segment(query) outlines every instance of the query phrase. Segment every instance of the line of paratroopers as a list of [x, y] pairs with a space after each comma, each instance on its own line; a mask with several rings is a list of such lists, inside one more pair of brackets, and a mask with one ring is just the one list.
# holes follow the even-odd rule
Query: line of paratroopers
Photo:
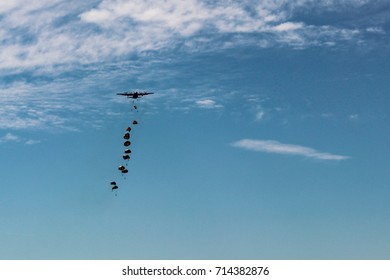
[[[118, 168], [118, 170], [123, 174], [121, 175], [128, 173], [128, 169], [126, 168], [128, 164], [128, 162], [130, 159], [130, 155], [132, 152], [130, 148], [129, 148], [131, 144], [130, 138], [131, 134], [130, 135], [131, 129], [131, 127], [127, 127], [125, 131], [126, 131], [123, 137], [125, 141], [123, 144], [125, 148], [124, 153], [122, 156], [123, 160], [127, 161], [126, 162], [126, 167], [124, 165], [120, 165]], [[110, 183], [112, 191], [116, 190], [119, 188], [116, 182], [114, 181], [113, 181]], [[135, 119], [132, 124], [135, 125], [139, 124], [138, 123]]]

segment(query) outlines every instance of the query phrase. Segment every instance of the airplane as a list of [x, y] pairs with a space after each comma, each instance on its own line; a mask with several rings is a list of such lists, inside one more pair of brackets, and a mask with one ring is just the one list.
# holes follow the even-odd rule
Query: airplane
[[155, 93], [149, 92], [142, 92], [134, 91], [136, 92], [131, 92], [117, 93], [117, 95], [120, 95], [125, 96], [129, 98], [136, 99], [140, 98], [145, 95], [153, 94]]

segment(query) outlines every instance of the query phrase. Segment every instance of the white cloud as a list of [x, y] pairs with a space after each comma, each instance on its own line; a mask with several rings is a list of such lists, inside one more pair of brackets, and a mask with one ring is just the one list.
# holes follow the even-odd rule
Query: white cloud
[[24, 143], [28, 145], [33, 145], [41, 143], [41, 141], [39, 140], [35, 140], [29, 139], [31, 140], [28, 140]]
[[0, 138], [0, 143], [12, 142], [16, 142], [20, 141], [20, 138], [18, 136], [11, 133], [7, 133], [5, 136], [1, 137]]
[[224, 105], [217, 104], [216, 101], [209, 99], [203, 99], [195, 102], [199, 107], [208, 109], [217, 108], [222, 108], [223, 106]]
[[[296, 11], [313, 8], [313, 0], [289, 0], [271, 1], [256, 0], [236, 1], [168, 0], [164, 1], [150, 0], [107, 0], [84, 3], [80, 1], [51, 0], [19, 1], [3, 1], [0, 5], [0, 44], [2, 51], [0, 55], [0, 69], [41, 68], [58, 65], [72, 65], [76, 67], [80, 64], [85, 64], [106, 61], [151, 50], [155, 51], [172, 48], [183, 43], [187, 48], [197, 48], [204, 43], [204, 48], [233, 47], [237, 44], [245, 43], [265, 47], [281, 44], [304, 47], [312, 45], [325, 45], [342, 40], [351, 40], [363, 34], [359, 31], [330, 25], [309, 25], [304, 22], [295, 22], [290, 20]], [[340, 9], [352, 9], [367, 4], [367, 1], [335, 1], [323, 0], [316, 2], [315, 8]], [[382, 26], [370, 26], [361, 29], [371, 32], [383, 30]], [[236, 34], [241, 36], [226, 37], [221, 43], [221, 35], [225, 34]], [[254, 35], [264, 35], [254, 39]]]
[[243, 139], [233, 143], [232, 146], [258, 152], [274, 153], [278, 154], [295, 155], [301, 156], [323, 160], [336, 160], [336, 161], [348, 159], [348, 156], [337, 155], [328, 153], [320, 152], [314, 149], [307, 147], [297, 145], [280, 143], [280, 142], [272, 140], [261, 140]]
[[200, 106], [214, 106], [216, 102], [212, 100], [208, 99], [204, 100], [200, 100], [196, 101], [196, 105], [197, 104]]
[[272, 29], [276, 31], [284, 32], [294, 30], [296, 30], [304, 27], [304, 24], [302, 23], [289, 22], [285, 22], [273, 27]]
[[101, 10], [93, 9], [80, 15], [81, 20], [82, 20], [86, 22], [93, 23], [104, 24], [104, 22], [111, 21], [113, 16], [110, 12], [106, 10]]
[[371, 33], [384, 34], [386, 33], [384, 29], [381, 27], [370, 27], [366, 28], [366, 31]]
[[22, 138], [16, 135], [11, 133], [7, 133], [2, 137], [0, 137], [0, 144], [11, 142], [19, 142], [23, 141], [24, 143], [28, 145], [32, 145], [37, 144], [42, 142], [39, 140], [33, 140], [31, 139], [26, 141]]
[[260, 121], [264, 118], [265, 112], [262, 110], [261, 110], [257, 112], [256, 113], [255, 117], [256, 121]]

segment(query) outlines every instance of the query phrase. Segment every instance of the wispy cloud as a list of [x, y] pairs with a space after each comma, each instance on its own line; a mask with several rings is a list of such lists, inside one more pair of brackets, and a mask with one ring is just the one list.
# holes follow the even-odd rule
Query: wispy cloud
[[[325, 25], [315, 24], [301, 20], [292, 20], [296, 14], [313, 10], [350, 11], [369, 4], [369, 1], [350, 0], [338, 1], [320, 0], [314, 5], [312, 0], [289, 0], [271, 1], [249, 0], [237, 2], [232, 1], [168, 0], [163, 2], [154, 0], [115, 0], [91, 1], [87, 4], [79, 1], [49, 0], [28, 1], [14, 1], [0, 6], [0, 45], [2, 49], [0, 56], [0, 69], [10, 69], [39, 67], [44, 68], [59, 65], [76, 65], [113, 60], [147, 51], [156, 51], [173, 48], [182, 45], [191, 49], [203, 46], [208, 49], [234, 45], [243, 41], [264, 47], [280, 44], [305, 47], [312, 45], [323, 45], [335, 42], [356, 39], [362, 40], [365, 33], [383, 33], [385, 21], [369, 23], [361, 27], [341, 27], [329, 21]], [[236, 41], [237, 36], [220, 36], [239, 34], [240, 42]], [[253, 40], [254, 33], [259, 40]]]
[[[247, 0], [238, 2], [230, 1], [213, 1], [189, 0], [184, 2], [179, 0], [168, 0], [163, 2], [154, 0], [110, 0], [81, 2], [73, 0], [41, 0], [25, 2], [16, 0], [0, 5], [0, 73], [7, 76], [34, 71], [34, 75], [57, 77], [63, 74], [76, 73], [85, 75], [86, 66], [95, 64], [109, 67], [124, 60], [132, 60], [141, 56], [149, 56], [151, 52], [166, 52], [174, 49], [184, 51], [219, 51], [224, 48], [232, 48], [244, 45], [251, 45], [264, 48], [280, 45], [285, 45], [295, 48], [306, 48], [314, 45], [331, 46], [350, 41], [354, 43], [363, 41], [366, 33], [370, 39], [385, 34], [385, 20], [360, 24], [340, 25], [329, 20], [324, 24], [315, 24], [298, 16], [314, 9], [319, 15], [323, 11], [343, 11], [357, 10], [365, 5], [369, 5], [369, 1], [348, 0], [340, 1], [318, 0], [314, 6], [312, 0], [289, 0], [271, 1]], [[355, 18], [361, 22], [360, 17]]]
[[20, 140], [19, 136], [15, 135], [11, 133], [7, 133], [7, 134], [1, 137], [0, 138], [0, 145], [1, 143], [12, 142], [19, 142]]
[[276, 31], [285, 32], [293, 30], [296, 30], [304, 27], [304, 24], [302, 23], [288, 22], [284, 22], [286, 23], [282, 23], [276, 26], [272, 27], [272, 29]]
[[350, 158], [347, 156], [339, 155], [328, 153], [320, 152], [312, 148], [297, 145], [280, 143], [280, 142], [272, 140], [259, 140], [247, 139], [243, 139], [236, 142], [232, 143], [232, 146], [252, 151], [261, 152], [280, 154], [293, 155], [302, 156], [322, 160], [333, 160], [337, 161], [344, 160]]
[[262, 110], [260, 110], [256, 112], [255, 119], [256, 121], [260, 121], [263, 120], [264, 116], [265, 116], [265, 112]]
[[201, 107], [199, 108], [212, 109], [217, 108], [221, 108], [224, 106], [220, 104], [217, 104], [217, 102], [211, 99], [201, 99], [203, 100], [198, 100], [195, 102], [197, 106]]
[[37, 140], [29, 139], [31, 140], [28, 140], [24, 143], [27, 145], [33, 145], [41, 143], [43, 141]]
[[3, 144], [11, 142], [22, 142], [26, 144], [27, 145], [32, 145], [41, 143], [41, 141], [39, 140], [35, 140], [31, 139], [27, 140], [22, 137], [19, 136], [12, 133], [6, 133], [4, 136], [0, 137], [0, 144]]
[[71, 123], [71, 118], [75, 118], [77, 114], [81, 114], [80, 109], [88, 107], [88, 102], [97, 103], [92, 98], [88, 101], [86, 96], [78, 96], [71, 93], [66, 88], [66, 84], [60, 84], [56, 82], [50, 83], [50, 82], [35, 84], [27, 82], [16, 82], [10, 84], [0, 85], [0, 129], [45, 129], [56, 128], [69, 130], [73, 130]]

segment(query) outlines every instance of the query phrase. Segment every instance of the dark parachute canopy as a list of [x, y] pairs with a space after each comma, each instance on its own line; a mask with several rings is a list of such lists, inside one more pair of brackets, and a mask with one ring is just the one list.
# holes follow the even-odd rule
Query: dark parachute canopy
[[117, 182], [113, 181], [110, 183], [111, 187], [112, 191], [113, 191], [119, 188], [116, 183]]
[[124, 147], [125, 145], [126, 147], [131, 145], [131, 142], [129, 141], [125, 141], [124, 143]]
[[122, 165], [118, 167], [118, 170], [122, 172], [120, 173], [128, 173], [128, 171], [125, 166]]

